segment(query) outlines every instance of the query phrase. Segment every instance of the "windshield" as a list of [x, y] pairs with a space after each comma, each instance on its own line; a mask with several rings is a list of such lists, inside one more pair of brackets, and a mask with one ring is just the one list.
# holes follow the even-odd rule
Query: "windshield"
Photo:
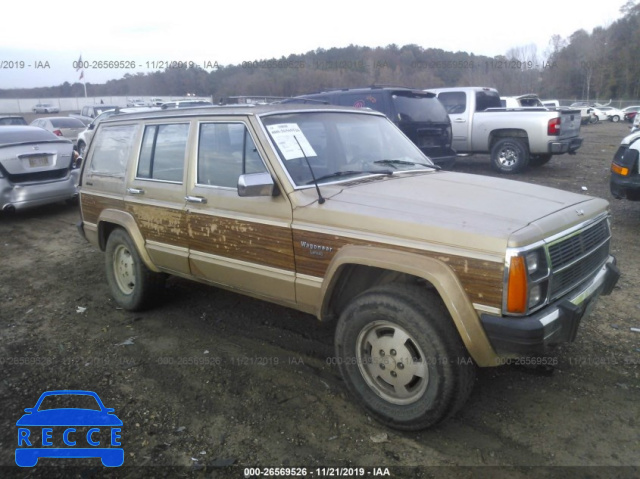
[[370, 175], [387, 175], [403, 171], [433, 169], [431, 161], [385, 117], [365, 114], [338, 112], [300, 112], [262, 117], [263, 121], [282, 162], [296, 186], [312, 185], [314, 176], [319, 183], [350, 180], [356, 177]]

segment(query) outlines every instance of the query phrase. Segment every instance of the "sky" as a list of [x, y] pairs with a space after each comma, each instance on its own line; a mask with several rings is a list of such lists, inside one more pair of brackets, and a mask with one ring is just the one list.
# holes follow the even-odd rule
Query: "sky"
[[[490, 56], [503, 55], [511, 48], [535, 45], [539, 54], [543, 57], [553, 34], [566, 38], [579, 29], [591, 32], [594, 27], [609, 25], [622, 16], [619, 10], [626, 0], [588, 3], [583, 0], [520, 0], [490, 0], [467, 2], [388, 2], [323, 0], [319, 2], [267, 1], [198, 2], [186, 0], [171, 3], [176, 7], [168, 8], [159, 3], [112, 0], [107, 2], [67, 0], [60, 2], [32, 1], [12, 2], [10, 13], [6, 7], [0, 27], [0, 89], [47, 86], [78, 82], [82, 73], [84, 82], [101, 83], [131, 74], [162, 69], [163, 62], [192, 62], [206, 68], [217, 64], [227, 65], [304, 53], [321, 48], [345, 47], [351, 44], [371, 47], [416, 44], [424, 48], [436, 48]], [[88, 68], [77, 70], [75, 63], [81, 58]], [[104, 61], [119, 61], [118, 68], [114, 68]], [[344, 58], [344, 62], [361, 60]]]

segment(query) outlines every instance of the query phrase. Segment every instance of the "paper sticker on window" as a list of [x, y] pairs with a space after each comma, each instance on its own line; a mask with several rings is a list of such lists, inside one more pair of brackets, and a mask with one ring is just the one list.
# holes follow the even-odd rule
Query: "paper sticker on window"
[[282, 124], [270, 125], [267, 127], [272, 137], [282, 153], [285, 160], [291, 160], [299, 158], [317, 156], [317, 154], [298, 125], [294, 123]]

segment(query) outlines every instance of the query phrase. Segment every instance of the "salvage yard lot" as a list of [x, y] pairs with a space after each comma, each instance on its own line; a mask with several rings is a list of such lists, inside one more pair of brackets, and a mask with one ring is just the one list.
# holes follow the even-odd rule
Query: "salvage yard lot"
[[[618, 122], [583, 126], [584, 145], [575, 156], [556, 156], [545, 166], [512, 178], [606, 198], [612, 203], [612, 249], [623, 276], [612, 294], [599, 300], [591, 316], [582, 323], [576, 342], [564, 346], [543, 360], [554, 367], [533, 369], [514, 364], [480, 370], [471, 398], [460, 414], [432, 430], [409, 434], [388, 430], [366, 416], [347, 394], [333, 359], [333, 327], [296, 311], [172, 277], [156, 308], [139, 314], [119, 310], [110, 298], [104, 272], [104, 256], [81, 238], [74, 225], [79, 219], [77, 208], [61, 204], [33, 210], [11, 217], [0, 217], [0, 405], [1, 411], [0, 466], [13, 466], [17, 432], [15, 423], [45, 390], [72, 389], [95, 391], [123, 422], [122, 434], [126, 466], [175, 466], [186, 472], [242, 477], [244, 467], [391, 467], [392, 477], [470, 477], [480, 469], [455, 470], [453, 466], [501, 466], [507, 469], [489, 469], [492, 477], [586, 476], [589, 470], [598, 477], [637, 477], [640, 472], [638, 399], [640, 391], [640, 334], [629, 328], [640, 328], [639, 265], [640, 203], [612, 200], [608, 185], [610, 161], [629, 126]], [[457, 171], [496, 176], [486, 156], [459, 159]], [[98, 459], [64, 462], [95, 474], [101, 467]], [[537, 466], [572, 466], [576, 469], [531, 469]], [[141, 476], [143, 469], [122, 470], [122, 475]], [[41, 459], [39, 466], [61, 464], [57, 459]]]

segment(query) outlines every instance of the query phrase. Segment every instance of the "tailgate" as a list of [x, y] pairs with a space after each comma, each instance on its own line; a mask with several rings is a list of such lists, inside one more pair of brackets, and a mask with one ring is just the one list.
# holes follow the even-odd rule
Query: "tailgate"
[[561, 114], [561, 130], [559, 138], [564, 139], [578, 137], [580, 133], [581, 121], [581, 114], [580, 110], [572, 109], [561, 109], [556, 110]]

